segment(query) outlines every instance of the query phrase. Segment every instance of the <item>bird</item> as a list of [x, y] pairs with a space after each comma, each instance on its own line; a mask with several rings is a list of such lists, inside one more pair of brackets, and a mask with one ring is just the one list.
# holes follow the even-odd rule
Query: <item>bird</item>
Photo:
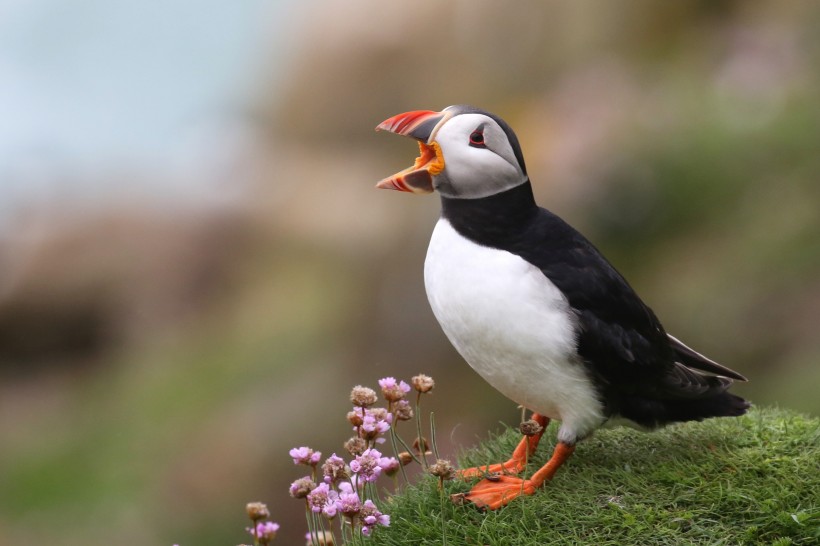
[[[524, 436], [507, 462], [460, 470], [463, 478], [481, 478], [463, 499], [485, 509], [496, 510], [523, 494], [532, 494], [551, 479], [580, 443], [600, 427], [622, 424], [649, 431], [673, 423], [744, 414], [752, 404], [727, 390], [736, 381], [748, 381], [743, 375], [704, 356], [666, 332], [655, 313], [645, 304], [626, 280], [588, 239], [551, 211], [537, 205], [519, 141], [511, 127], [497, 115], [469, 105], [452, 105], [440, 111], [420, 110], [394, 115], [375, 128], [418, 140], [420, 154], [412, 166], [378, 182], [376, 188], [419, 194], [439, 193], [442, 212], [432, 232], [424, 264], [424, 283], [430, 306], [445, 335], [464, 360], [493, 387], [519, 405], [532, 411], [537, 434]], [[556, 445], [548, 462], [528, 478], [520, 477], [551, 419], [559, 422]]]

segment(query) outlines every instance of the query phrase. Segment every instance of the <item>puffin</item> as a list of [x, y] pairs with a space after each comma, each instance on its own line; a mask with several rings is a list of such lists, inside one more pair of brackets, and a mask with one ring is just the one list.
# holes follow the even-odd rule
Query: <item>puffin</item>
[[[463, 499], [494, 511], [522, 494], [532, 494], [550, 479], [572, 454], [577, 444], [600, 427], [621, 424], [648, 431], [673, 423], [745, 414], [751, 403], [727, 391], [734, 381], [747, 381], [743, 375], [704, 356], [666, 332], [655, 313], [641, 299], [626, 280], [588, 239], [552, 212], [537, 205], [518, 139], [509, 125], [498, 116], [470, 105], [453, 105], [441, 111], [418, 110], [392, 116], [375, 128], [418, 140], [420, 154], [412, 166], [380, 181], [375, 187], [419, 194], [440, 193], [441, 213], [433, 231], [424, 264], [424, 282], [430, 306], [443, 331], [458, 353], [480, 376], [509, 399], [533, 412], [535, 434], [524, 436], [507, 462], [460, 470], [463, 478], [482, 478]], [[554, 451], [547, 463], [528, 478], [519, 477], [552, 419], [560, 422]]]

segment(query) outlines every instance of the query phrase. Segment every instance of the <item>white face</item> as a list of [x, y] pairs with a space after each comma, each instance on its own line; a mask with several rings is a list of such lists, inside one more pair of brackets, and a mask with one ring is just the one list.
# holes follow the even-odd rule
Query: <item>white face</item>
[[524, 183], [527, 179], [518, 162], [504, 130], [490, 117], [476, 113], [465, 113], [451, 118], [441, 125], [432, 137], [439, 145], [444, 158], [444, 170], [437, 176], [433, 177], [434, 188], [447, 197], [472, 199], [485, 197], [502, 192]]

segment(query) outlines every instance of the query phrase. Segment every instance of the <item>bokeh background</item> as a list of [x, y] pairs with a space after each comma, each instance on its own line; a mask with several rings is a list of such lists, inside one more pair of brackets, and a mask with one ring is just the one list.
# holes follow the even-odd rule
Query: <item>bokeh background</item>
[[438, 380], [429, 408], [436, 410], [440, 443], [447, 454], [474, 443], [501, 422], [516, 423], [518, 411], [471, 372], [447, 343], [428, 308], [421, 275], [426, 243], [438, 213], [438, 199], [374, 190], [375, 181], [409, 165], [417, 151], [411, 141], [372, 131], [376, 124], [395, 113], [471, 102], [503, 116], [520, 136], [538, 200], [589, 236], [620, 269], [676, 336], [752, 379], [735, 390], [757, 403], [820, 413], [820, 106], [820, 3], [806, 2], [419, 1], [145, 0], [140, 2], [9, 0], [0, 2], [0, 544], [224, 545], [245, 542], [244, 502], [266, 500], [283, 528], [281, 543], [298, 544], [304, 527], [300, 504], [287, 496], [287, 485], [299, 475], [286, 451], [307, 444], [329, 455], [350, 435], [344, 419], [350, 386], [426, 372]]

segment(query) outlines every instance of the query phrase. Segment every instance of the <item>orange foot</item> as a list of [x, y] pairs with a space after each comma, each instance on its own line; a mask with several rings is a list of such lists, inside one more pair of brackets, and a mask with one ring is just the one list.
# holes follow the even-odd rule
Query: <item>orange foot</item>
[[536, 491], [537, 485], [531, 480], [527, 480], [512, 476], [500, 476], [483, 480], [476, 484], [472, 489], [463, 499], [473, 503], [478, 507], [487, 510], [495, 510], [506, 505], [511, 501], [522, 494], [531, 495]]
[[469, 478], [484, 477], [490, 474], [517, 474], [521, 472], [525, 469], [527, 460], [535, 451], [543, 433], [549, 423], [549, 419], [537, 414], [533, 414], [532, 419], [538, 422], [542, 426], [542, 431], [534, 436], [522, 438], [509, 460], [503, 463], [494, 464], [483, 466], [464, 469], [458, 471], [458, 476], [462, 478]]
[[571, 455], [575, 449], [574, 445], [570, 445], [559, 441], [550, 460], [529, 479], [523, 479], [512, 476], [498, 476], [481, 480], [462, 500], [470, 501], [483, 509], [495, 510], [505, 505], [522, 494], [532, 495], [538, 487], [551, 480], [558, 469]]

